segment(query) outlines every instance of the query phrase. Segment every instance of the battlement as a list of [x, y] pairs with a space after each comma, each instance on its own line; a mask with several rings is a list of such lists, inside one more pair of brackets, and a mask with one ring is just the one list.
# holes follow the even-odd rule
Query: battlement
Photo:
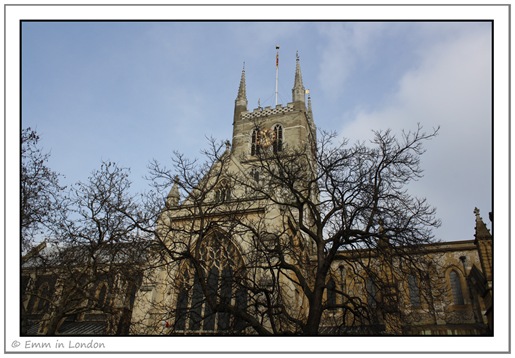
[[286, 106], [278, 105], [273, 108], [270, 106], [264, 107], [266, 108], [259, 107], [255, 109], [251, 112], [243, 112], [241, 118], [245, 120], [255, 119], [258, 118], [291, 112], [295, 111], [293, 103], [288, 103]]

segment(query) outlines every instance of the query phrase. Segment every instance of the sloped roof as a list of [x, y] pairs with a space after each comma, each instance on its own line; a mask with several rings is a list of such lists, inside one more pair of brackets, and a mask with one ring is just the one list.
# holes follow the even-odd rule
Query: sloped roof
[[58, 334], [63, 335], [104, 335], [106, 328], [106, 322], [64, 322], [58, 330]]

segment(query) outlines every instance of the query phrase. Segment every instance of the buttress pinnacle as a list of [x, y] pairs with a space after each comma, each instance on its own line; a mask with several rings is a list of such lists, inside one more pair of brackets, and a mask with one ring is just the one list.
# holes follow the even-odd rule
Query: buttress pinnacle
[[474, 209], [474, 213], [476, 217], [475, 234], [476, 239], [480, 239], [491, 238], [491, 236], [490, 232], [487, 228], [482, 218], [481, 218], [479, 209], [477, 207]]

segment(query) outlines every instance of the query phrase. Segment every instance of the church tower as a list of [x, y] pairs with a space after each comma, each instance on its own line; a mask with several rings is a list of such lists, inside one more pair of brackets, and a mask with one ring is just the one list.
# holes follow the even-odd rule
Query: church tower
[[274, 106], [258, 107], [249, 112], [247, 108], [245, 67], [242, 72], [237, 96], [235, 103], [233, 126], [232, 154], [243, 162], [251, 160], [263, 149], [270, 147], [276, 152], [280, 152], [287, 147], [291, 148], [307, 146], [314, 150], [316, 139], [316, 131], [311, 108], [311, 97], [308, 98], [308, 106], [306, 106], [306, 90], [303, 84], [299, 55], [297, 53], [292, 94], [292, 101], [285, 105], [281, 104]]
[[[316, 139], [310, 97], [306, 104], [306, 90], [303, 83], [299, 57], [297, 54], [291, 102], [274, 106], [258, 107], [249, 112], [246, 90], [246, 67], [243, 67], [234, 106], [232, 146], [227, 142], [226, 151], [213, 162], [200, 182], [181, 199], [185, 183], [176, 177], [157, 225], [161, 239], [179, 259], [168, 265], [155, 264], [161, 268], [155, 271], [144, 285], [149, 288], [139, 294], [135, 318], [139, 323], [135, 331], [155, 334], [159, 332], [178, 334], [214, 334], [227, 331], [242, 333], [246, 326], [238, 316], [216, 307], [224, 302], [247, 308], [248, 314], [258, 314], [255, 307], [260, 306], [261, 293], [270, 289], [279, 276], [275, 268], [266, 269], [261, 266], [283, 246], [283, 256], [294, 254], [306, 258], [313, 250], [297, 228], [288, 228], [287, 221], [299, 215], [296, 209], [277, 203], [290, 200], [282, 196], [281, 186], [271, 180], [262, 162], [274, 165], [273, 159], [289, 158], [288, 154], [299, 148], [301, 155], [294, 162], [307, 177], [311, 177]], [[296, 296], [295, 285], [281, 273], [280, 289], [285, 300]], [[304, 312], [306, 305], [304, 299], [298, 299], [287, 308], [296, 314]], [[317, 197], [317, 190], [310, 190], [312, 196]]]

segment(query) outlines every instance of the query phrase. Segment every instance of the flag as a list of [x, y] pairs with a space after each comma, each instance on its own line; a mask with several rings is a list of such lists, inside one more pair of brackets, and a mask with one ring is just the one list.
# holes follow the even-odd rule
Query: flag
[[279, 47], [280, 46], [276, 45], [276, 51], [277, 49], [276, 56], [276, 66], [278, 69], [279, 63]]

